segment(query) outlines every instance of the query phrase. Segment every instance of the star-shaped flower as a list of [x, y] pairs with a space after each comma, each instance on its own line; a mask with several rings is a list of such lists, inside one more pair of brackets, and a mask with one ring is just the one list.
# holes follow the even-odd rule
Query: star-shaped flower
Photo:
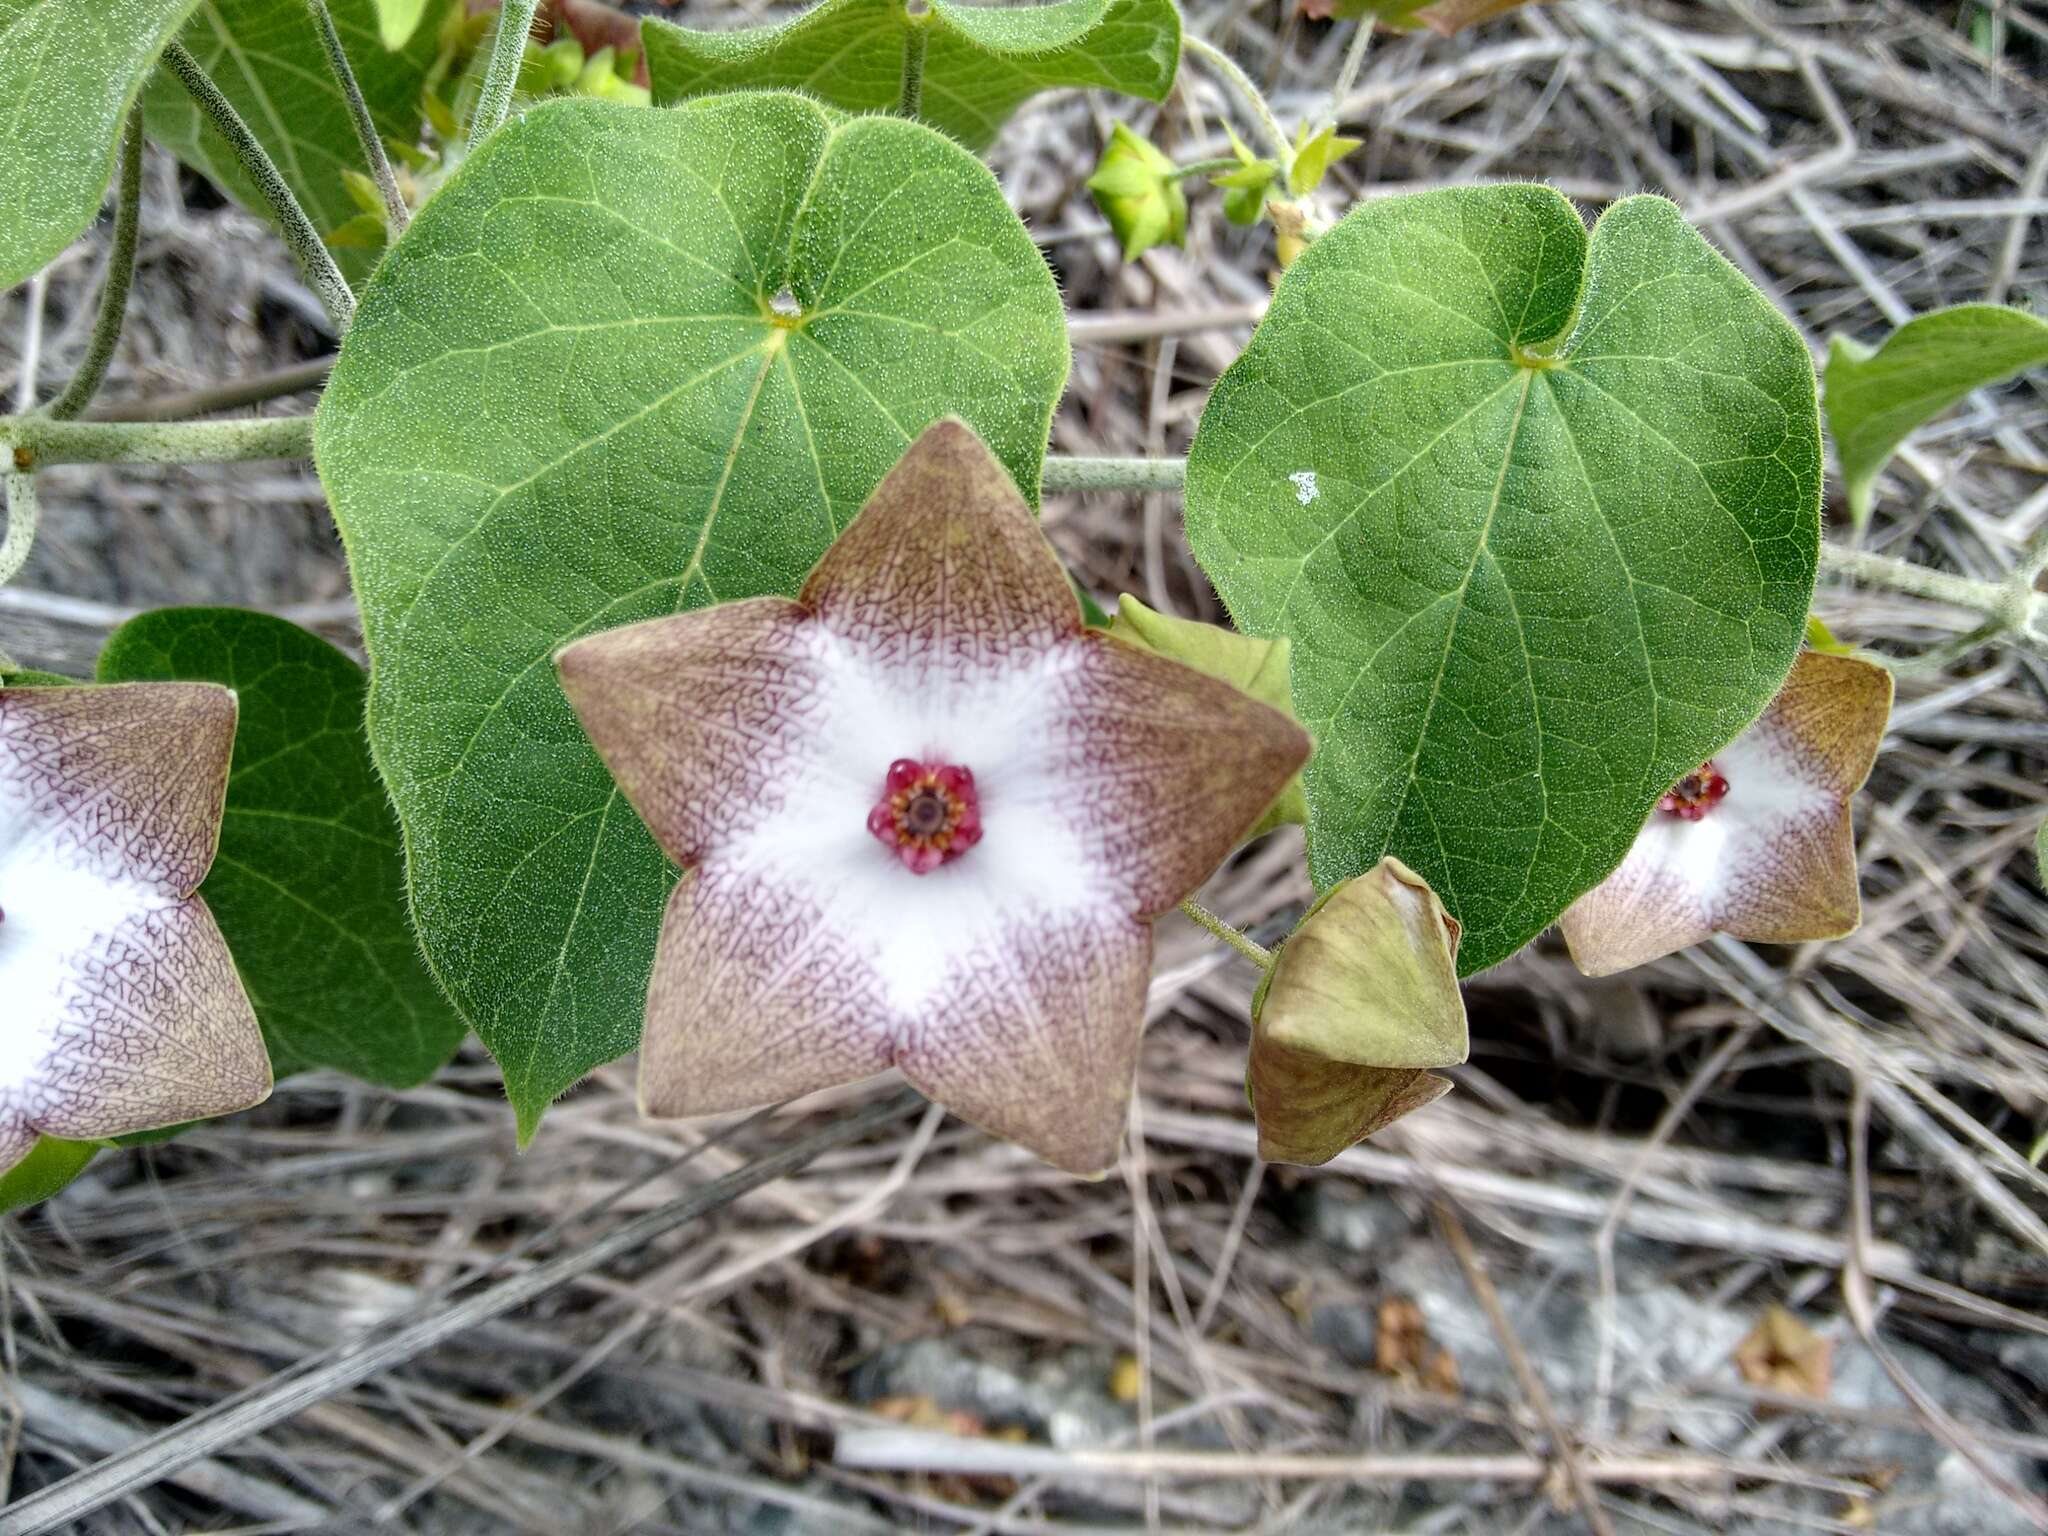
[[658, 1117], [739, 1109], [862, 1078], [893, 1066], [954, 1112], [1075, 1172], [1098, 1172], [1114, 1160], [1131, 1089], [1150, 963], [1152, 917], [1172, 907], [1213, 869], [1300, 769], [1310, 742], [1294, 721], [1214, 679], [1086, 630], [1060, 565], [1003, 467], [965, 425], [945, 420], [925, 431], [810, 575], [798, 598], [739, 601], [604, 633], [572, 644], [558, 657], [563, 686], [616, 779], [668, 854], [690, 870], [670, 900], [649, 990], [640, 1077], [642, 1110]]
[[1785, 686], [1750, 729], [1663, 795], [1621, 866], [1565, 912], [1559, 923], [1575, 962], [1587, 975], [1605, 975], [1654, 960], [1720, 932], [1749, 941], [1785, 943], [1840, 937], [1857, 928], [1861, 909], [1849, 802], [1868, 776], [1889, 716], [1893, 683], [1885, 668], [1850, 657], [1809, 651], [1801, 653]]
[[235, 1111], [263, 1101], [271, 1089], [271, 1070], [261, 1032], [221, 934], [196, 892], [215, 855], [236, 721], [235, 695], [211, 684], [164, 684], [0, 689], [0, 1172], [20, 1161], [41, 1134], [74, 1139], [105, 1138]]

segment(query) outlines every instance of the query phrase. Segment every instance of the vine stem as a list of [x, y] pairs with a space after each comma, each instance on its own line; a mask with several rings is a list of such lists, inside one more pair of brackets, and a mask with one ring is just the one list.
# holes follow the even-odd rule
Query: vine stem
[[325, 0], [306, 0], [307, 8], [325, 50], [333, 74], [347, 105], [372, 176], [384, 201], [390, 236], [395, 239], [409, 224], [410, 214], [383, 144]]
[[469, 132], [470, 144], [479, 144], [501, 125], [509, 112], [512, 97], [539, 0], [503, 0], [484, 78], [481, 84]]
[[1177, 181], [1234, 170], [1240, 168], [1240, 162], [1233, 156], [1223, 156], [1176, 166], [1172, 172], [1170, 179]]
[[1191, 899], [1179, 903], [1179, 910], [1192, 921], [1245, 957], [1262, 971], [1270, 971], [1275, 963], [1275, 954]]
[[42, 410], [59, 421], [76, 417], [95, 396], [107, 373], [118, 342], [135, 271], [138, 242], [143, 138], [142, 111], [139, 102], [130, 112], [124, 136], [113, 237], [94, 327], [85, 353], [63, 391]]
[[[2010, 630], [2048, 633], [2048, 595], [2032, 592], [2024, 570], [2010, 580], [1990, 581], [1960, 576], [1824, 540], [1819, 549], [1819, 564], [1823, 571], [1868, 585], [1927, 598], [1984, 615]], [[1184, 489], [1187, 460], [1178, 458], [1120, 457], [1048, 457], [1044, 464], [1041, 483], [1046, 492], [1087, 491], [1147, 492]]]
[[[191, 463], [311, 457], [312, 415], [218, 421], [57, 421], [39, 414], [0, 418], [0, 452], [11, 456], [15, 475], [53, 463]], [[2048, 595], [2032, 591], [2023, 571], [2002, 582], [1968, 578], [1823, 540], [1818, 555], [1822, 571], [1867, 585], [1930, 599], [1983, 615], [2004, 632], [2040, 638], [2048, 635]], [[1184, 489], [1187, 465], [1185, 458], [1056, 456], [1044, 460], [1040, 485], [1044, 492], [1170, 492]], [[11, 520], [7, 548], [16, 543]]]
[[339, 333], [345, 334], [354, 314], [355, 300], [348, 283], [276, 165], [232, 105], [185, 47], [173, 40], [162, 56], [221, 136], [228, 142], [278, 221], [285, 241]]
[[0, 418], [0, 451], [11, 459], [11, 469], [19, 474], [58, 463], [128, 463], [161, 464], [309, 458], [312, 452], [312, 415], [202, 422], [98, 422], [57, 421], [38, 415]]
[[1220, 77], [1232, 86], [1253, 113], [1275, 151], [1283, 174], [1292, 168], [1293, 147], [1260, 89], [1229, 55], [1198, 35], [1190, 33], [1183, 37], [1183, 50], [1193, 53]]

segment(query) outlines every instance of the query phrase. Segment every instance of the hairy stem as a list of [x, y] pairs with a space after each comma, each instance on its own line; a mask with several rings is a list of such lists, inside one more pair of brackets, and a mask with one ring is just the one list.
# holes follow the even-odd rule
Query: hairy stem
[[204, 422], [156, 423], [63, 422], [40, 416], [0, 418], [0, 453], [8, 456], [15, 471], [24, 473], [57, 463], [187, 463], [309, 458], [312, 446], [312, 416], [301, 416]]
[[1170, 178], [1177, 181], [1240, 169], [1240, 162], [1233, 156], [1222, 156], [1175, 166]]
[[143, 138], [142, 111], [139, 102], [130, 112], [124, 136], [113, 237], [94, 327], [83, 358], [63, 391], [43, 409], [51, 417], [65, 421], [77, 416], [94, 397], [107, 373], [119, 339], [135, 269], [138, 242]]
[[372, 177], [384, 201], [389, 232], [394, 240], [406, 227], [411, 217], [383, 144], [325, 0], [306, 0], [307, 7], [327, 55], [332, 72], [347, 104]]
[[355, 301], [352, 290], [274, 162], [230, 103], [183, 45], [173, 40], [162, 56], [215, 128], [227, 140], [278, 221], [285, 240], [308, 283], [340, 333], [344, 334], [353, 318]]
[[1181, 902], [1178, 907], [1184, 915], [1211, 934], [1231, 947], [1263, 971], [1270, 971], [1275, 961], [1274, 952], [1256, 943], [1247, 936], [1189, 898]]
[[1232, 86], [1250, 109], [1273, 148], [1283, 172], [1292, 168], [1293, 147], [1261, 91], [1228, 54], [1197, 35], [1190, 33], [1183, 38], [1183, 49], [1200, 58], [1214, 72]]
[[1084, 491], [1168, 491], [1181, 489], [1185, 480], [1186, 460], [1176, 458], [1048, 457], [1044, 462], [1040, 486], [1047, 492]]
[[914, 120], [920, 112], [926, 55], [929, 38], [929, 21], [927, 13], [907, 10], [903, 50], [901, 81], [898, 116]]
[[2021, 630], [2040, 627], [2048, 613], [2048, 598], [2031, 592], [2022, 580], [1982, 581], [1924, 567], [1910, 562], [1825, 541], [1820, 550], [1821, 569], [1861, 583], [1945, 603], [1985, 615], [2003, 628]]
[[480, 144], [502, 124], [510, 109], [511, 100], [537, 6], [537, 0], [504, 0], [469, 131], [470, 144]]

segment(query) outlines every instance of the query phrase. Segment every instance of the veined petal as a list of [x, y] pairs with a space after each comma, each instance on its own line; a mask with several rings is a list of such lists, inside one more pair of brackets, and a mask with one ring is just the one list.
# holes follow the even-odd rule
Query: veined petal
[[11, 689], [0, 694], [0, 861], [27, 838], [47, 836], [102, 878], [133, 881], [179, 897], [195, 892], [211, 863], [218, 835], [237, 717], [234, 694], [212, 684], [150, 683], [94, 687]]
[[194, 892], [211, 862], [220, 822], [235, 721], [234, 695], [211, 685], [141, 684], [105, 688], [19, 689], [0, 692], [0, 993], [7, 1010], [0, 1036], [0, 1169], [19, 1159], [38, 1132], [85, 1140], [153, 1128], [249, 1107], [270, 1091], [270, 1065], [258, 1025], [222, 937]]
[[1029, 917], [988, 931], [959, 954], [937, 1006], [917, 1022], [897, 1059], [910, 1082], [956, 1115], [1023, 1146], [1061, 1169], [1083, 1175], [1100, 1173], [1114, 1162], [1123, 1130], [1137, 1061], [1151, 952], [1151, 927], [1108, 909], [1057, 916]]
[[714, 868], [686, 876], [670, 897], [649, 992], [638, 1092], [643, 1113], [659, 1117], [706, 1114], [761, 1105], [881, 1072], [892, 1064], [899, 1018], [870, 957], [830, 922], [802, 886]]
[[805, 583], [799, 599], [833, 633], [883, 667], [904, 672], [909, 686], [927, 685], [937, 677], [1020, 665], [1083, 628], [1079, 607], [1054, 554], [1004, 467], [968, 427], [950, 417], [928, 427], [881, 483], [859, 515], [827, 552]]
[[16, 1090], [17, 1110], [36, 1131], [74, 1139], [104, 1138], [237, 1111], [263, 1101], [272, 1089], [271, 1069], [257, 1023], [220, 932], [202, 901], [191, 898], [168, 904], [138, 904], [104, 932], [80, 935], [84, 942], [63, 955], [51, 1048], [32, 1077]]
[[1845, 936], [1861, 922], [1850, 801], [1869, 773], [1889, 715], [1893, 682], [1884, 668], [1849, 657], [1808, 651], [1801, 653], [1786, 684], [1761, 718], [1713, 759], [1730, 786], [1725, 798], [1695, 822], [1654, 810], [1630, 852], [1615, 872], [1566, 911], [1559, 923], [1576, 964], [1589, 975], [1605, 975], [1653, 960], [1721, 932], [1749, 941], [1791, 943]]
[[1173, 661], [1090, 634], [1085, 661], [1061, 678], [1058, 691], [1049, 701], [1044, 790], [1075, 821], [1088, 854], [1144, 917], [1164, 913], [1193, 891], [1261, 818], [1309, 757], [1308, 734], [1288, 716], [1213, 678]]
[[565, 648], [556, 658], [562, 686], [615, 779], [665, 851], [680, 864], [695, 864], [723, 835], [781, 810], [787, 788], [802, 779], [809, 736], [816, 729], [821, 678], [814, 650], [804, 639], [811, 620], [800, 606], [777, 597], [725, 604], [592, 635]]
[[[929, 920], [940, 903], [880, 914], [874, 923], [847, 923], [803, 883], [728, 872], [715, 863], [680, 884], [671, 900], [650, 992], [640, 1071], [642, 1112], [661, 1117], [741, 1109], [860, 1079], [897, 1065], [926, 1094], [965, 1120], [1016, 1141], [1067, 1171], [1096, 1174], [1112, 1162], [1121, 1136], [1141, 1032], [1151, 939], [1149, 926], [1105, 908], [1057, 913], [1004, 907], [994, 922], [983, 904], [967, 903], [936, 925]], [[907, 1007], [875, 937], [891, 922], [939, 951], [931, 987]]]

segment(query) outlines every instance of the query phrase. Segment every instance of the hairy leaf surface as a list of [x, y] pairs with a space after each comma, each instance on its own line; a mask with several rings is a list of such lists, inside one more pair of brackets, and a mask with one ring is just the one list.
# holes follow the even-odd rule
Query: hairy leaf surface
[[1317, 241], [1287, 273], [1250, 347], [1217, 384], [1190, 455], [1186, 512], [1191, 545], [1243, 630], [1293, 638], [1296, 709], [1319, 743], [1307, 773], [1312, 874], [1324, 889], [1392, 854], [1421, 873], [1464, 927], [1460, 968], [1476, 971], [1511, 954], [1620, 861], [1658, 794], [1732, 737], [1766, 705], [1791, 665], [1815, 582], [1821, 455], [1812, 368], [1795, 330], [1663, 200], [1637, 196], [1611, 206], [1589, 240], [1575, 210], [1547, 187], [1508, 186], [1426, 192], [1365, 205]]
[[925, 18], [908, 18], [902, 0], [827, 0], [784, 24], [717, 32], [691, 30], [652, 17], [642, 23], [651, 85], [657, 103], [736, 88], [796, 88], [849, 111], [893, 110], [901, 100], [906, 40], [914, 27], [927, 32], [919, 116], [978, 152], [988, 146], [1005, 120], [1032, 94], [1059, 87], [1098, 87], [1155, 100], [1163, 99], [1175, 76], [1180, 48], [1180, 16], [1170, 0], [1061, 0], [1042, 6], [980, 6], [933, 0]]
[[162, 49], [194, 8], [194, 0], [0, 0], [0, 290], [13, 285], [47, 264], [95, 217], [112, 176], [123, 119]]
[[373, 663], [369, 734], [406, 831], [414, 917], [431, 964], [502, 1067], [525, 1136], [556, 1093], [635, 1044], [659, 921], [674, 873], [603, 768], [556, 684], [553, 653], [578, 635], [722, 600], [793, 590], [920, 429], [949, 412], [969, 421], [1031, 496], [1068, 361], [1061, 304], [1051, 273], [985, 167], [932, 129], [890, 118], [843, 119], [790, 94], [747, 93], [653, 111], [582, 99], [541, 105], [495, 134], [421, 213], [370, 282], [318, 415], [315, 452], [349, 551]]

